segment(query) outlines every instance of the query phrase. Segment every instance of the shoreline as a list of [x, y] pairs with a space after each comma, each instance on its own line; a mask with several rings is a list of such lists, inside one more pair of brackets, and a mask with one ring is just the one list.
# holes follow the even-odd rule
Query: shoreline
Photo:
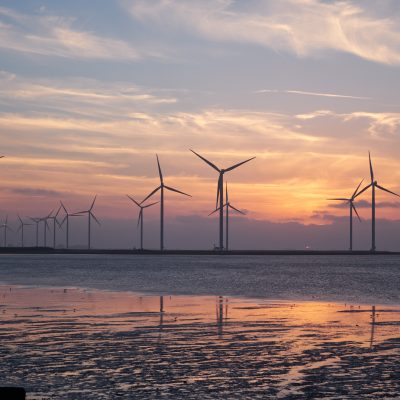
[[212, 250], [171, 250], [154, 250], [122, 249], [56, 249], [48, 247], [1, 247], [0, 254], [52, 254], [56, 255], [71, 254], [117, 255], [190, 255], [199, 256], [206, 255], [229, 256], [242, 256], [249, 255], [251, 256], [258, 255], [262, 256], [267, 255], [294, 255], [298, 256], [305, 255], [330, 255], [334, 256], [343, 255], [353, 256], [362, 255], [400, 255], [400, 251], [393, 251], [349, 250], [230, 250], [226, 251]]

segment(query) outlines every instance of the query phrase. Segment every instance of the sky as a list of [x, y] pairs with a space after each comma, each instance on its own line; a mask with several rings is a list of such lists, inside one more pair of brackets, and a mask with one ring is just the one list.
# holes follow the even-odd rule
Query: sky
[[[306, 247], [339, 248], [347, 247], [348, 208], [327, 198], [350, 196], [360, 181], [369, 182], [368, 150], [371, 154], [377, 183], [400, 194], [399, 144], [400, 128], [400, 3], [396, 0], [369, 1], [299, 0], [213, 0], [191, 1], [165, 0], [86, 0], [62, 2], [1, 0], [0, 13], [0, 155], [0, 217], [15, 221], [16, 216], [45, 216], [63, 200], [70, 211], [86, 210], [97, 193], [96, 215], [103, 223], [93, 240], [98, 247], [138, 245], [136, 227], [137, 210], [125, 195], [129, 194], [140, 201], [159, 184], [155, 153], [159, 156], [166, 184], [192, 195], [191, 199], [171, 192], [166, 195], [166, 247], [207, 247], [218, 241], [218, 219], [206, 216], [215, 208], [217, 173], [188, 150], [194, 150], [224, 168], [253, 156], [257, 159], [227, 174], [231, 204], [247, 213], [233, 218], [232, 239], [236, 248]], [[381, 220], [378, 247], [400, 250], [400, 244], [392, 236], [400, 233], [400, 202], [393, 196], [379, 191], [377, 217]], [[358, 210], [363, 221], [354, 247], [367, 247], [370, 227], [370, 191], [361, 196]], [[146, 209], [149, 245], [157, 247], [159, 208]], [[84, 241], [85, 224], [77, 222], [76, 245]], [[273, 234], [276, 229], [283, 232], [278, 241]]]

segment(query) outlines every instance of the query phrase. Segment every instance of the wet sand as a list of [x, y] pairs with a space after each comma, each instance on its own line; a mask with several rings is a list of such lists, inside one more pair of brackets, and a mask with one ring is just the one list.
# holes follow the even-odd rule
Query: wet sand
[[130, 399], [134, 398], [157, 399], [269, 399], [363, 399], [400, 398], [400, 307], [391, 305], [367, 305], [314, 302], [293, 302], [210, 296], [166, 296], [68, 288], [35, 288], [12, 286], [0, 286], [0, 383], [25, 386], [29, 399]]

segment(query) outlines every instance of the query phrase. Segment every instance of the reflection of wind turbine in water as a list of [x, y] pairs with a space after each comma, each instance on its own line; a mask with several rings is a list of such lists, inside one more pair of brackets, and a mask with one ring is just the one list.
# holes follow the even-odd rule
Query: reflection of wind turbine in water
[[138, 228], [140, 223], [140, 250], [143, 250], [143, 237], [144, 213], [144, 209], [152, 206], [158, 203], [159, 202], [154, 202], [146, 205], [142, 205], [143, 202], [139, 203], [134, 199], [130, 196], [128, 194], [127, 197], [135, 204], [140, 208], [140, 209], [138, 217], [137, 226]]
[[12, 231], [11, 227], [8, 224], [8, 216], [7, 214], [5, 220], [1, 226], [3, 229], [3, 247], [7, 247], [7, 230], [8, 230]]
[[[226, 203], [222, 206], [226, 208], [226, 243], [225, 250], [228, 251], [229, 249], [229, 208], [230, 208], [243, 215], [245, 215], [245, 213], [239, 210], [232, 205], [231, 205], [229, 201], [227, 183], [226, 184]], [[209, 214], [209, 216], [213, 214], [220, 209], [219, 208], [219, 207]]]
[[24, 222], [18, 214], [18, 218], [20, 222], [20, 225], [17, 231], [17, 232], [21, 231], [21, 247], [24, 247], [24, 227], [27, 226], [31, 226], [34, 224], [26, 223]]
[[349, 250], [352, 251], [353, 249], [353, 217], [352, 213], [354, 208], [354, 210], [359, 220], [361, 221], [361, 219], [358, 213], [354, 204], [354, 201], [357, 196], [358, 189], [359, 189], [363, 181], [362, 179], [361, 181], [357, 187], [353, 194], [350, 198], [332, 198], [327, 200], [341, 201], [345, 201], [349, 204], [350, 212], [350, 243]]
[[143, 203], [153, 195], [159, 190], [161, 194], [160, 205], [160, 250], [163, 251], [164, 249], [164, 189], [181, 194], [187, 196], [192, 197], [192, 196], [181, 191], [168, 186], [164, 184], [163, 176], [159, 162], [158, 155], [156, 155], [159, 175], [160, 181], [160, 185], [155, 189], [143, 200], [141, 204]]
[[375, 236], [375, 188], [377, 188], [381, 190], [394, 195], [400, 197], [400, 195], [397, 194], [379, 185], [378, 184], [376, 180], [374, 178], [374, 174], [371, 160], [370, 151], [369, 154], [369, 163], [370, 171], [371, 183], [365, 187], [358, 193], [356, 197], [360, 195], [369, 188], [371, 187], [372, 191], [372, 230], [371, 251], [376, 251]]
[[219, 295], [216, 306], [216, 310], [217, 330], [218, 336], [221, 336], [223, 333], [223, 329], [224, 319], [226, 320], [227, 319], [228, 311], [228, 300], [226, 297], [225, 302], [225, 317], [224, 314], [224, 297]]
[[[255, 157], [243, 161], [225, 169], [221, 169], [211, 162], [194, 151], [190, 150], [191, 151], [211, 167], [216, 170], [219, 174], [218, 182], [217, 187], [217, 192], [216, 207], [219, 211], [219, 250], [223, 250], [223, 208], [224, 204], [223, 187], [223, 177], [225, 173], [231, 171], [236, 168], [254, 159]], [[219, 206], [217, 205], [219, 200]]]
[[375, 306], [372, 306], [371, 321], [371, 329], [370, 346], [371, 350], [373, 345], [375, 333], [376, 317], [376, 311]]

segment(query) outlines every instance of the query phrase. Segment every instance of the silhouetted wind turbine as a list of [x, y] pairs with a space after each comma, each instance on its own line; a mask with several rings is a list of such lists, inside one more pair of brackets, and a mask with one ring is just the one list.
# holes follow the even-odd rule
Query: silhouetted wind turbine
[[66, 223], [66, 247], [68, 250], [69, 246], [69, 217], [74, 216], [74, 214], [69, 213], [66, 208], [62, 201], [60, 201], [60, 204], [64, 211], [65, 215], [60, 225], [61, 228], [65, 221]]
[[44, 222], [44, 238], [43, 236], [44, 243], [44, 247], [47, 247], [47, 230], [50, 230], [47, 220], [49, 219], [53, 211], [51, 211], [47, 216], [40, 218], [40, 221]]
[[150, 204], [144, 205], [145, 206], [141, 205], [143, 203], [139, 203], [134, 199], [131, 196], [127, 195], [127, 196], [133, 203], [137, 205], [140, 209], [138, 217], [137, 227], [139, 227], [139, 223], [141, 228], [140, 237], [140, 250], [143, 250], [143, 237], [144, 213], [144, 209], [152, 206], [158, 203], [159, 202], [154, 202]]
[[353, 217], [352, 213], [354, 208], [354, 210], [359, 220], [361, 221], [361, 219], [358, 213], [354, 204], [354, 201], [358, 194], [358, 191], [363, 181], [362, 179], [361, 181], [357, 187], [353, 194], [350, 198], [332, 198], [327, 200], [341, 201], [345, 201], [349, 204], [350, 214], [350, 245], [349, 250], [352, 251], [353, 249]]
[[11, 227], [8, 224], [8, 214], [5, 219], [5, 220], [1, 226], [3, 229], [3, 241], [4, 239], [3, 246], [6, 247], [7, 247], [7, 230], [8, 230], [12, 231]]
[[141, 204], [143, 203], [159, 190], [161, 191], [160, 200], [160, 250], [163, 251], [164, 249], [164, 189], [181, 194], [187, 196], [192, 197], [192, 196], [183, 192], [168, 186], [164, 184], [163, 177], [158, 157], [158, 155], [156, 155], [159, 174], [160, 180], [160, 185], [155, 189], [143, 200]]
[[62, 206], [60, 205], [55, 215], [50, 215], [52, 214], [54, 210], [51, 212], [47, 218], [53, 221], [53, 248], [57, 247], [56, 246], [56, 222], [60, 227], [60, 225], [57, 220], [57, 217], [59, 213], [61, 210]]
[[88, 215], [88, 249], [92, 248], [91, 247], [91, 218], [93, 218], [96, 222], [98, 225], [102, 225], [100, 223], [92, 211], [93, 208], [97, 197], [97, 195], [95, 195], [94, 199], [89, 209], [75, 213], [72, 215], [75, 216], [82, 215], [87, 213]]
[[356, 197], [360, 195], [369, 188], [371, 187], [372, 189], [372, 230], [371, 251], [376, 251], [375, 236], [375, 188], [379, 188], [381, 190], [394, 195], [400, 197], [400, 195], [397, 194], [379, 185], [378, 184], [376, 180], [374, 179], [374, 175], [371, 158], [370, 153], [369, 151], [369, 163], [370, 171], [371, 183], [365, 187], [358, 193]]
[[[232, 205], [231, 205], [229, 201], [227, 183], [226, 184], [226, 203], [222, 206], [226, 208], [226, 241], [225, 250], [228, 251], [229, 249], [229, 208], [230, 208], [243, 215], [245, 215], [245, 213], [236, 208]], [[215, 213], [215, 212], [219, 210], [219, 208], [216, 208], [213, 212], [208, 215], [211, 215]]]
[[[230, 167], [225, 169], [221, 169], [211, 162], [194, 151], [190, 150], [197, 156], [214, 169], [219, 173], [219, 177], [217, 187], [217, 194], [216, 207], [219, 211], [219, 249], [223, 251], [223, 207], [224, 203], [223, 194], [223, 177], [225, 173], [231, 171], [236, 168], [256, 158], [256, 156], [236, 164]], [[218, 205], [218, 199], [219, 201], [219, 208]]]
[[38, 238], [39, 236], [39, 222], [42, 220], [39, 218], [31, 217], [27, 217], [31, 220], [36, 224], [36, 247], [38, 247], [39, 243], [38, 244], [39, 240]]
[[34, 224], [31, 224], [23, 222], [23, 221], [19, 215], [18, 214], [18, 218], [20, 222], [20, 225], [17, 231], [17, 232], [21, 231], [21, 247], [24, 247], [24, 227], [27, 226], [31, 226]]

